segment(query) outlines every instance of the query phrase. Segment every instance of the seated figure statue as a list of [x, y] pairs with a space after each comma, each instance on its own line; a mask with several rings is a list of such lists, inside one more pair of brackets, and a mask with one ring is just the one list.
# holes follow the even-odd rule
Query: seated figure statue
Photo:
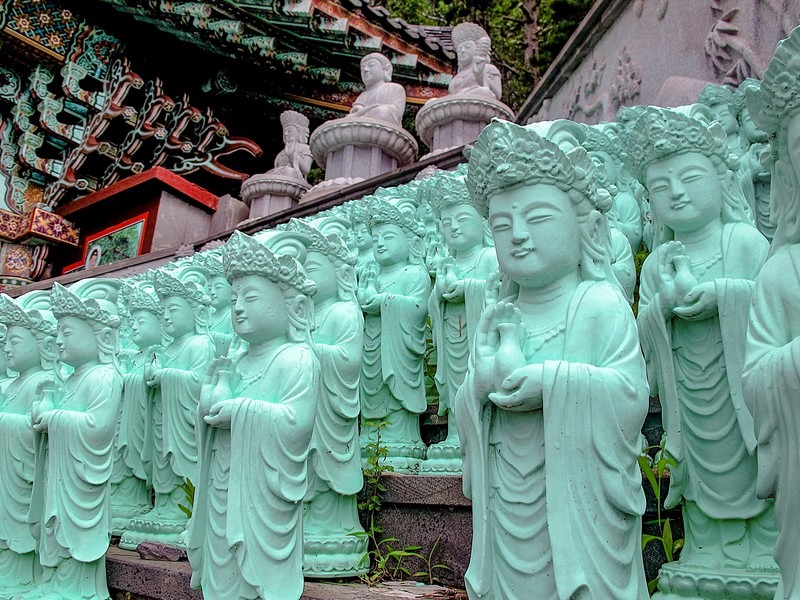
[[393, 69], [391, 62], [387, 57], [377, 52], [373, 52], [363, 57], [360, 63], [362, 81], [366, 88], [357, 98], [345, 118], [366, 118], [386, 122], [400, 128], [405, 109], [406, 97], [403, 85], [391, 82]]
[[409, 472], [417, 469], [425, 450], [420, 431], [419, 415], [426, 409], [423, 363], [428, 298], [431, 292], [430, 277], [422, 261], [422, 228], [410, 217], [388, 202], [374, 198], [369, 205], [369, 225], [373, 240], [374, 268], [365, 273], [359, 283], [358, 298], [365, 315], [364, 344], [360, 389], [362, 424], [360, 443], [363, 455], [368, 444], [375, 443], [380, 421], [385, 422], [381, 433], [383, 446], [388, 452], [385, 462], [399, 472]]
[[0, 597], [7, 597], [31, 590], [41, 571], [35, 552], [36, 543], [26, 519], [32, 494], [35, 458], [34, 442], [35, 436], [31, 426], [31, 413], [33, 405], [38, 399], [37, 394], [39, 383], [47, 379], [60, 380], [58, 356], [56, 346], [56, 319], [49, 310], [48, 292], [37, 291], [26, 294], [19, 302], [23, 303], [33, 295], [42, 298], [45, 303], [37, 303], [38, 309], [26, 309], [6, 295], [0, 296], [0, 323], [8, 329], [4, 352], [9, 367], [20, 374], [9, 383], [0, 401]]
[[201, 588], [207, 600], [247, 599], [298, 600], [303, 593], [303, 499], [307, 490], [307, 461], [319, 391], [319, 364], [312, 346], [310, 327], [313, 311], [310, 299], [316, 289], [295, 259], [285, 254], [276, 257], [263, 243], [236, 231], [223, 248], [224, 269], [232, 285], [232, 306], [235, 332], [248, 343], [247, 350], [236, 358], [217, 357], [203, 386], [197, 432], [200, 455], [193, 514], [188, 532], [188, 553], [192, 568], [192, 586]]
[[440, 225], [448, 253], [446, 258], [438, 262], [434, 287], [428, 305], [437, 357], [435, 381], [439, 394], [438, 415], [448, 415], [446, 439], [428, 448], [426, 461], [422, 465], [422, 472], [452, 474], [461, 474], [461, 460], [458, 432], [452, 407], [457, 392], [464, 380], [475, 335], [475, 328], [483, 308], [487, 281], [498, 269], [497, 259], [486, 221], [473, 206], [463, 177], [446, 171], [422, 182], [434, 214]]
[[529, 129], [497, 120], [483, 130], [470, 154], [467, 183], [475, 208], [489, 220], [501, 271], [508, 281], [506, 296], [487, 306], [477, 324], [471, 364], [454, 404], [464, 462], [464, 493], [472, 499], [473, 529], [471, 560], [465, 578], [469, 598], [554, 600], [571, 598], [648, 599], [641, 552], [641, 516], [646, 506], [637, 459], [640, 451], [639, 435], [648, 407], [645, 373], [633, 316], [613, 277], [602, 233], [604, 216], [596, 209], [591, 161], [583, 148], [575, 148], [565, 155], [556, 145]]
[[34, 484], [28, 518], [37, 540], [36, 552], [43, 568], [42, 579], [35, 590], [24, 596], [25, 600], [106, 600], [110, 597], [106, 581], [105, 558], [111, 535], [110, 488], [116, 426], [121, 405], [122, 381], [116, 362], [119, 320], [116, 307], [118, 281], [106, 279], [84, 279], [67, 289], [55, 283], [51, 292], [52, 311], [58, 319], [57, 347], [61, 361], [75, 369], [62, 385], [55, 380], [40, 382], [32, 409], [33, 428], [36, 433]]
[[363, 530], [358, 518], [356, 494], [364, 487], [358, 439], [359, 389], [363, 343], [364, 318], [356, 298], [355, 257], [337, 234], [326, 234], [302, 221], [291, 219], [288, 229], [307, 237], [307, 254], [304, 265], [307, 276], [315, 283], [317, 292], [314, 297], [315, 328], [312, 335], [322, 374], [321, 386], [311, 446], [309, 484], [304, 515], [305, 563], [304, 571], [307, 577], [332, 577], [353, 576], [365, 572], [369, 565], [361, 559], [367, 550], [365, 537], [352, 535]]
[[[120, 547], [133, 550], [141, 541], [153, 541], [183, 547], [187, 516], [179, 507], [187, 502], [183, 486], [187, 479], [196, 482], [197, 448], [195, 425], [201, 388], [208, 367], [215, 356], [214, 344], [208, 333], [208, 308], [211, 300], [198, 284], [190, 280], [184, 281], [160, 269], [154, 272], [153, 282], [162, 306], [163, 331], [171, 341], [158, 353], [156, 361], [145, 361], [145, 383], [154, 390], [152, 418], [148, 426], [152, 428], [152, 452], [153, 486], [155, 493], [155, 506], [150, 512], [132, 519], [128, 530], [121, 536]], [[193, 277], [198, 273], [194, 266], [189, 273], [176, 269], [171, 272], [179, 276]]]
[[750, 113], [756, 125], [771, 136], [772, 210], [776, 228], [769, 258], [756, 279], [749, 319], [743, 377], [745, 397], [753, 415], [758, 446], [757, 454], [759, 463], [757, 493], [760, 498], [773, 498], [778, 537], [774, 555], [781, 572], [783, 588], [776, 593], [775, 599], [797, 600], [800, 596], [800, 522], [797, 517], [797, 500], [800, 488], [797, 466], [800, 459], [800, 404], [797, 399], [800, 388], [800, 305], [797, 298], [800, 275], [800, 149], [797, 142], [800, 137], [800, 29], [794, 29], [786, 40], [780, 42], [766, 71], [759, 91], [748, 92], [747, 102]]
[[458, 65], [458, 71], [449, 85], [448, 90], [451, 97], [456, 95], [500, 100], [502, 95], [502, 87], [501, 74], [498, 68], [491, 63], [491, 39], [482, 27], [474, 23], [464, 22], [455, 26], [452, 31], [452, 40], [456, 50]]
[[[739, 588], [746, 572], [776, 573], [771, 556], [776, 538], [771, 502], [756, 497], [757, 461], [752, 417], [742, 398], [741, 375], [748, 313], [754, 281], [767, 256], [768, 243], [750, 221], [745, 200], [733, 170], [735, 158], [729, 153], [725, 131], [718, 122], [708, 123], [668, 109], [649, 108], [638, 118], [627, 140], [631, 170], [649, 191], [654, 230], [654, 248], [642, 267], [638, 321], [652, 395], [659, 395], [665, 432], [665, 456], [674, 460], [665, 507], [681, 506], [686, 538], [679, 561], [663, 567], [659, 584], [662, 592], [694, 586], [701, 598], [717, 586]], [[706, 582], [713, 580], [712, 588], [704, 592]]]
[[280, 121], [282, 126], [284, 147], [277, 155], [274, 162], [274, 168], [268, 171], [265, 175], [272, 176], [279, 176], [299, 180], [304, 182], [311, 168], [313, 158], [308, 144], [309, 136], [309, 120], [301, 113], [290, 110], [280, 114]]

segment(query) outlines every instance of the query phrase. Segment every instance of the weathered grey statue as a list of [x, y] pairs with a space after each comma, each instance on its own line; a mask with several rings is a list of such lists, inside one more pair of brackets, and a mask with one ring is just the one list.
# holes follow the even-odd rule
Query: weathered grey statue
[[403, 86], [391, 81], [393, 69], [391, 62], [387, 57], [378, 52], [373, 52], [361, 58], [361, 76], [366, 89], [356, 99], [347, 117], [352, 118], [367, 118], [386, 122], [400, 127], [405, 108], [406, 98]]
[[641, 515], [646, 507], [637, 460], [640, 449], [639, 434], [648, 407], [645, 370], [633, 316], [613, 277], [603, 235], [604, 217], [596, 207], [591, 160], [581, 147], [564, 154], [557, 146], [531, 130], [497, 120], [484, 129], [471, 152], [467, 183], [477, 211], [488, 217], [501, 270], [510, 283], [506, 295], [485, 309], [476, 328], [473, 361], [454, 403], [464, 460], [464, 493], [472, 499], [473, 531], [471, 562], [465, 577], [469, 598], [553, 600], [572, 598], [644, 599], [648, 597], [641, 555]]
[[500, 100], [502, 96], [502, 84], [500, 70], [491, 63], [491, 39], [483, 28], [474, 23], [464, 22], [455, 26], [452, 31], [452, 40], [455, 47], [458, 61], [458, 71], [449, 85], [448, 91], [450, 95], [459, 95]]
[[305, 181], [312, 164], [313, 160], [310, 148], [308, 144], [309, 134], [309, 120], [301, 113], [292, 110], [281, 113], [280, 120], [283, 130], [283, 139], [284, 147], [277, 155], [274, 162], [274, 168], [268, 171], [265, 175], [274, 176], [280, 176]]
[[800, 480], [797, 467], [800, 456], [800, 404], [797, 399], [800, 388], [800, 304], [797, 297], [800, 278], [800, 144], [800, 29], [795, 29], [788, 38], [780, 43], [767, 69], [759, 92], [755, 90], [748, 92], [747, 105], [756, 126], [771, 136], [773, 220], [777, 225], [769, 258], [757, 278], [751, 306], [743, 377], [745, 398], [753, 414], [758, 445], [758, 474], [757, 495], [762, 498], [775, 497], [775, 519], [779, 533], [774, 555], [781, 571], [783, 589], [776, 594], [776, 600], [798, 600], [800, 596], [800, 526], [797, 515]]

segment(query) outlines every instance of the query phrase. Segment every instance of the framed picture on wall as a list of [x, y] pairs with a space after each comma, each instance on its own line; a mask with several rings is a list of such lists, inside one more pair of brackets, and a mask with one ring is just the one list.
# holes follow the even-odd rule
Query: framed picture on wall
[[61, 273], [64, 274], [97, 267], [140, 255], [142, 248], [147, 221], [147, 212], [139, 215], [94, 234], [86, 237], [83, 247], [83, 256], [82, 261], [66, 266]]

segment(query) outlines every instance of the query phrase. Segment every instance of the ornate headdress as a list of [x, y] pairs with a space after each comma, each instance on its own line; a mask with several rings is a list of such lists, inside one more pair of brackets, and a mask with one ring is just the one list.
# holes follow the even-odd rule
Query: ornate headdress
[[156, 293], [161, 300], [175, 296], [183, 298], [191, 302], [195, 302], [206, 306], [210, 306], [211, 302], [210, 298], [198, 284], [193, 281], [189, 281], [183, 282], [175, 276], [160, 269], [154, 271], [153, 281]]
[[742, 110], [746, 108], [746, 98], [747, 90], [752, 88], [756, 93], [760, 89], [761, 83], [759, 80], [752, 78], [746, 78], [737, 88], [730, 103], [731, 112], [738, 117]]
[[343, 240], [336, 233], [325, 234], [315, 227], [299, 219], [292, 218], [287, 225], [287, 230], [296, 232], [304, 235], [309, 241], [307, 247], [308, 251], [315, 251], [346, 264], [354, 266], [357, 260], [355, 254], [350, 252]]
[[348, 206], [350, 210], [350, 220], [353, 225], [360, 223], [368, 223], [369, 213], [367, 202], [360, 199], [349, 202]]
[[476, 210], [484, 217], [488, 216], [490, 198], [500, 191], [521, 184], [530, 185], [540, 183], [553, 185], [564, 191], [578, 190], [596, 207], [596, 197], [593, 179], [593, 163], [583, 148], [576, 148], [566, 155], [552, 142], [540, 136], [531, 129], [501, 120], [493, 120], [481, 133], [469, 155], [469, 169], [466, 183]]
[[194, 262], [208, 273], [209, 278], [218, 277], [225, 277], [224, 270], [221, 259], [221, 251], [217, 250], [209, 250], [211, 251], [199, 252], [194, 255]]
[[0, 322], [7, 327], [17, 326], [46, 335], [55, 336], [57, 332], [55, 319], [51, 312], [47, 310], [30, 309], [26, 310], [6, 294], [0, 294]]
[[476, 42], [481, 39], [489, 37], [486, 31], [479, 25], [469, 22], [463, 22], [453, 27], [451, 34], [453, 46], [457, 48], [462, 43], [466, 41], [474, 41]]
[[291, 126], [306, 129], [308, 129], [310, 123], [308, 118], [301, 113], [292, 110], [288, 110], [281, 113], [280, 118], [280, 122], [283, 128], [286, 128]]
[[698, 98], [697, 102], [710, 107], [720, 104], [724, 104], [728, 105], [733, 100], [734, 92], [733, 88], [725, 85], [707, 84], [702, 90]]
[[462, 204], [472, 204], [469, 192], [466, 185], [465, 178], [450, 172], [444, 171], [436, 176], [424, 181], [422, 186], [420, 186], [420, 193], [423, 194], [423, 187], [425, 197], [429, 202], [433, 212], [437, 219], [441, 219], [442, 212], [447, 208]]
[[644, 184], [646, 168], [652, 163], [683, 153], [696, 152], [709, 157], [717, 157], [730, 168], [736, 168], [736, 158], [728, 152], [727, 136], [721, 125], [715, 121], [708, 124], [673, 110], [653, 107], [648, 107], [637, 120], [628, 137], [626, 162], [632, 175]]
[[421, 237], [425, 234], [424, 228], [417, 223], [410, 215], [405, 214], [395, 206], [389, 202], [380, 198], [373, 197], [369, 204], [369, 216], [368, 227], [371, 233], [375, 226], [386, 224], [393, 224], [400, 227], [409, 234]]
[[117, 293], [120, 284], [119, 280], [93, 278], [79, 281], [68, 289], [56, 282], [53, 286], [50, 296], [53, 314], [58, 318], [68, 316], [95, 321], [103, 325], [114, 328], [119, 327], [120, 323], [116, 305]]
[[800, 28], [795, 28], [786, 39], [779, 42], [766, 70], [761, 84], [760, 93], [754, 90], [747, 92], [747, 104], [751, 117], [758, 128], [772, 135], [778, 132], [782, 122], [800, 109]]
[[604, 152], [614, 157], [622, 163], [624, 153], [622, 143], [618, 136], [610, 131], [601, 129], [597, 126], [586, 126], [586, 136], [581, 145], [589, 152]]
[[285, 284], [294, 288], [301, 293], [311, 296], [316, 292], [316, 285], [305, 275], [299, 262], [289, 254], [281, 254], [277, 256], [258, 240], [239, 231], [235, 231], [223, 248], [223, 263], [228, 280], [251, 275], [264, 277], [273, 282]]
[[162, 312], [162, 308], [158, 297], [155, 293], [154, 288], [152, 283], [144, 281], [133, 284], [125, 282], [121, 291], [121, 295], [129, 313], [136, 311], [146, 311], [160, 316]]

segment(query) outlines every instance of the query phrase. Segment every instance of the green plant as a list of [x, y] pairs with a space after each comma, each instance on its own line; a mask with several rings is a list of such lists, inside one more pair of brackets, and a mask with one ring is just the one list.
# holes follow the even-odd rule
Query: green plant
[[[655, 521], [651, 521], [647, 523], [658, 527], [659, 534], [642, 534], [642, 551], [652, 541], [660, 542], [667, 561], [672, 562], [676, 558], [685, 543], [683, 538], [674, 538], [670, 518], [662, 516], [662, 479], [667, 473], [667, 468], [677, 466], [676, 460], [666, 456], [662, 445], [650, 447], [646, 451], [658, 449], [654, 461], [644, 453], [638, 457], [640, 469], [651, 487], [655, 497], [657, 506], [657, 517]], [[658, 581], [657, 577], [648, 582], [648, 590], [651, 595], [655, 592]]]
[[195, 487], [190, 479], [186, 478], [183, 484], [179, 486], [184, 492], [188, 506], [179, 503], [179, 509], [186, 514], [188, 518], [191, 518], [192, 514], [195, 495]]

